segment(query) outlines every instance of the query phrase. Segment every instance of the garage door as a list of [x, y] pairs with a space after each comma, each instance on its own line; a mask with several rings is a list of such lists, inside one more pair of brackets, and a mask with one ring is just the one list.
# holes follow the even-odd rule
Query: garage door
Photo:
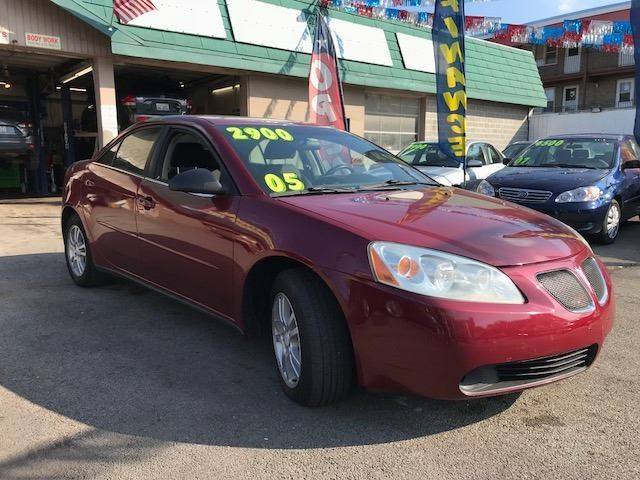
[[420, 105], [420, 100], [417, 98], [375, 94], [365, 94], [365, 138], [396, 154], [408, 145], [417, 140], [418, 132]]

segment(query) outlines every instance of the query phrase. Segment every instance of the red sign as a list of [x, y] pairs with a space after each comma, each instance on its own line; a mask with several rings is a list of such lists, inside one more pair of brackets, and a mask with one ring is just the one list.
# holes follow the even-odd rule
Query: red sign
[[310, 118], [311, 123], [326, 126], [331, 126], [346, 131], [346, 126], [343, 103], [342, 91], [338, 74], [336, 55], [331, 35], [327, 24], [323, 16], [318, 14], [309, 79], [309, 96]]

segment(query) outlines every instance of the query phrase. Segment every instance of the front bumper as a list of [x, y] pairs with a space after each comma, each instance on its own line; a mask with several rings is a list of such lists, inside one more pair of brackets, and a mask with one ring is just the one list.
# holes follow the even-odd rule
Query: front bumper
[[594, 360], [613, 324], [615, 306], [609, 276], [604, 273], [609, 295], [603, 306], [594, 299], [594, 310], [587, 313], [571, 313], [550, 296], [536, 278], [538, 273], [565, 268], [575, 272], [592, 253], [586, 248], [583, 253], [573, 258], [539, 264], [501, 269], [516, 283], [527, 299], [524, 305], [501, 305], [446, 301], [413, 294], [372, 282], [332, 272], [335, 281], [348, 296], [343, 297], [354, 346], [360, 384], [367, 389], [411, 393], [433, 398], [456, 399], [500, 394], [549, 383], [561, 379], [552, 377], [524, 385], [520, 384], [472, 391], [464, 388], [464, 378], [478, 369], [590, 349]]
[[527, 203], [517, 203], [520, 205], [533, 209], [557, 219], [584, 235], [599, 233], [602, 229], [610, 204], [610, 200], [605, 201], [573, 203], [558, 204], [554, 200], [543, 204]]

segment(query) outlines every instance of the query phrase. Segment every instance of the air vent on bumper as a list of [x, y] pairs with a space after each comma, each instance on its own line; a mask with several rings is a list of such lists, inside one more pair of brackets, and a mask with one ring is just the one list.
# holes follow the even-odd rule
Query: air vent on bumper
[[492, 365], [479, 368], [466, 375], [460, 383], [460, 389], [466, 396], [478, 396], [499, 393], [543, 384], [569, 377], [585, 370], [592, 364], [597, 352], [597, 345], [592, 346], [575, 351], [523, 361]]

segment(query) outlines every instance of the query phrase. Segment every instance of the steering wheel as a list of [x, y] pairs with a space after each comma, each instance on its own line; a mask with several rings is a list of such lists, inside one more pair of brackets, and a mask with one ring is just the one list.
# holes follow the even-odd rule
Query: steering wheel
[[336, 172], [342, 170], [346, 170], [351, 174], [355, 173], [354, 172], [354, 168], [350, 166], [345, 164], [341, 164], [331, 168], [322, 176], [330, 176]]

